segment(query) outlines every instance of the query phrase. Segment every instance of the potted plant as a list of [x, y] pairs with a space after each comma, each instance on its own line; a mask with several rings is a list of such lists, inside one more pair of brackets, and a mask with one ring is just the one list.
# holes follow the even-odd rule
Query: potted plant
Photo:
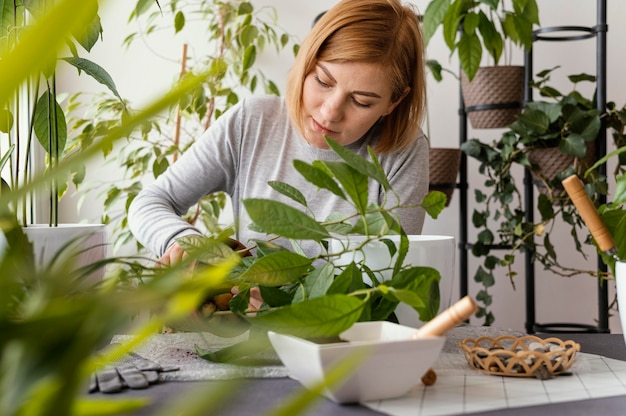
[[[94, 262], [77, 270], [70, 259], [60, 260], [55, 268], [35, 268], [32, 246], [14, 208], [26, 196], [37, 189], [47, 188], [54, 178], [63, 178], [124, 135], [125, 129], [131, 129], [176, 102], [175, 98], [198, 86], [201, 77], [178, 85], [165, 95], [150, 103], [142, 113], [125, 118], [125, 126], [110, 131], [101, 141], [65, 157], [45, 171], [32, 172], [27, 181], [19, 181], [14, 187], [3, 186], [0, 196], [0, 243], [0, 306], [0, 327], [3, 335], [0, 340], [0, 413], [6, 415], [29, 414], [49, 415], [64, 414], [118, 414], [140, 407], [146, 401], [133, 399], [104, 403], [86, 398], [84, 388], [90, 372], [103, 363], [111, 363], [115, 355], [129, 350], [130, 344], [97, 358], [94, 353], [116, 333], [136, 325], [138, 341], [154, 332], [154, 326], [185, 310], [184, 297], [198, 295], [211, 284], [200, 281], [191, 286], [174, 271], [154, 282], [134, 291], [116, 290], [109, 286], [95, 284], [85, 285], [82, 278], [104, 262]], [[52, 61], [40, 59], [45, 56], [55, 61], [54, 51], [63, 46], [72, 32], [85, 27], [93, 20], [97, 2], [90, 0], [62, 0], [49, 5], [9, 48], [0, 48], [0, 102], [3, 109], [31, 74], [41, 72]], [[142, 310], [158, 304], [167, 306], [154, 320], [140, 325], [130, 319]], [[4, 148], [0, 164], [9, 163], [9, 152]], [[171, 283], [165, 291], [161, 285], [167, 281]], [[214, 271], [215, 280], [220, 278], [219, 271]]]
[[[519, 46], [530, 50], [533, 40], [533, 26], [539, 24], [538, 8], [535, 0], [514, 0], [509, 3], [498, 0], [485, 1], [463, 0], [433, 0], [427, 6], [423, 18], [424, 37], [427, 44], [438, 28], [442, 27], [444, 39], [451, 53], [457, 53], [460, 62], [463, 99], [473, 128], [487, 128], [504, 127], [512, 122], [519, 111], [523, 98], [524, 70], [522, 66], [515, 66], [510, 64], [510, 53], [505, 53], [505, 46]], [[481, 67], [484, 51], [493, 61], [492, 66]], [[501, 60], [505, 60], [505, 65], [500, 65]]]
[[[66, 40], [70, 56], [60, 58], [57, 52], [45, 54], [46, 64], [38, 71], [30, 74], [22, 80], [20, 86], [0, 103], [0, 123], [2, 190], [10, 189], [27, 185], [38, 172], [53, 169], [63, 158], [76, 149], [69, 146], [65, 111], [61, 104], [65, 95], [57, 90], [56, 69], [58, 63], [68, 64], [105, 85], [121, 101], [113, 80], [103, 68], [91, 61], [78, 55], [78, 46], [89, 52], [98, 41], [102, 32], [96, 3], [90, 9], [89, 23], [76, 28]], [[70, 182], [78, 186], [84, 177], [84, 166], [76, 166], [64, 177], [58, 176], [51, 180], [47, 189], [26, 194], [12, 205], [28, 235], [35, 243], [36, 262], [42, 266], [50, 263], [60, 248], [82, 236], [88, 240], [82, 243], [91, 249], [82, 256], [103, 256], [106, 230], [102, 224], [59, 224], [59, 200], [66, 192]], [[0, 10], [4, 11], [0, 24], [0, 40], [4, 50], [11, 50], [25, 37], [29, 36], [30, 26], [39, 19], [42, 14], [53, 7], [55, 2], [48, 0], [33, 2], [19, 2], [0, 0]]]
[[[605, 126], [613, 131], [613, 139], [618, 146], [623, 145], [624, 131], [619, 115], [623, 112], [612, 103], [607, 104], [607, 114], [598, 114], [594, 99], [585, 98], [576, 88], [577, 83], [592, 82], [596, 79], [586, 74], [573, 75], [568, 78], [575, 85], [571, 92], [565, 95], [548, 85], [553, 68], [539, 73], [534, 86], [546, 100], [527, 103], [517, 121], [511, 124], [498, 140], [490, 144], [483, 143], [476, 139], [471, 139], [462, 146], [463, 151], [480, 162], [479, 172], [487, 176], [484, 190], [475, 190], [475, 197], [480, 206], [476, 208], [472, 216], [473, 225], [478, 229], [477, 241], [472, 248], [473, 255], [484, 258], [484, 262], [477, 270], [475, 279], [485, 287], [476, 298], [485, 305], [481, 310], [488, 324], [494, 321], [486, 307], [493, 301], [487, 290], [495, 283], [494, 271], [499, 267], [505, 267], [513, 285], [515, 274], [512, 266], [518, 253], [528, 252], [532, 258], [557, 275], [568, 276], [583, 274], [598, 276], [598, 270], [581, 270], [572, 268], [558, 259], [551, 238], [551, 231], [557, 219], [571, 226], [574, 249], [584, 256], [582, 248], [587, 239], [578, 234], [581, 220], [576, 210], [563, 190], [560, 180], [574, 173], [583, 174], [595, 159], [595, 152], [589, 155], [601, 127], [603, 117], [607, 122]], [[536, 205], [540, 218], [531, 223], [526, 220], [522, 194], [515, 179], [513, 168], [520, 165], [530, 170], [541, 191], [538, 195]], [[608, 188], [606, 176], [593, 169], [586, 175], [586, 188], [591, 195], [606, 194]], [[535, 152], [550, 151], [550, 173], [540, 166], [532, 159]], [[566, 162], [555, 168], [555, 154]], [[504, 249], [504, 256], [494, 255], [494, 249]]]
[[[250, 199], [244, 201], [244, 205], [256, 229], [267, 234], [268, 239], [256, 241], [256, 245], [239, 251], [224, 242], [224, 235], [188, 236], [177, 240], [189, 255], [204, 265], [195, 272], [201, 275], [208, 268], [235, 252], [247, 252], [240, 264], [233, 269], [221, 287], [211, 293], [198, 309], [198, 315], [174, 324], [175, 330], [204, 330], [223, 336], [234, 336], [249, 330], [251, 339], [217, 352], [199, 352], [204, 358], [221, 361], [236, 358], [268, 347], [267, 330], [273, 330], [310, 338], [334, 337], [357, 321], [374, 321], [391, 319], [398, 304], [402, 302], [411, 306], [422, 322], [432, 319], [439, 310], [439, 272], [433, 268], [410, 264], [406, 256], [409, 249], [409, 240], [396, 219], [394, 211], [406, 207], [398, 202], [383, 207], [371, 202], [364, 205], [368, 190], [358, 185], [371, 180], [379, 181], [388, 194], [387, 200], [394, 200], [394, 194], [373, 152], [372, 161], [368, 161], [328, 139], [328, 144], [341, 158], [343, 167], [318, 161], [311, 164], [295, 160], [294, 165], [300, 174], [323, 190], [342, 197], [354, 207], [354, 212], [337, 213], [333, 218], [315, 219], [315, 213], [309, 213], [276, 200]], [[430, 192], [419, 205], [435, 219], [445, 206], [445, 196], [440, 192]], [[286, 183], [270, 181], [269, 186], [293, 200], [295, 204], [306, 206], [306, 200], [300, 191]], [[378, 241], [392, 263], [381, 261], [375, 268], [366, 258], [374, 252], [372, 245]], [[299, 241], [316, 241], [320, 247], [319, 254], [308, 258], [299, 248]], [[265, 303], [259, 310], [249, 309], [250, 291], [259, 289]], [[288, 248], [275, 243], [276, 237], [290, 242], [295, 248]], [[240, 291], [233, 297], [230, 291], [236, 285]], [[331, 242], [346, 239], [347, 244]]]
[[[278, 53], [292, 48], [295, 54], [297, 47], [290, 35], [280, 29], [275, 11], [272, 7], [255, 8], [250, 2], [241, 0], [227, 2], [212, 0], [204, 2], [174, 2], [163, 8], [156, 2], [138, 1], [129, 20], [137, 25], [137, 30], [124, 39], [124, 46], [131, 47], [141, 39], [141, 44], [159, 42], [154, 34], [169, 31], [176, 38], [197, 39], [197, 44], [183, 44], [180, 74], [175, 74], [182, 78], [201, 72], [209, 74], [203, 83], [163, 114], [148, 121], [128, 135], [128, 146], [105, 150], [104, 156], [108, 164], [115, 164], [123, 174], [119, 181], [95, 181], [90, 191], [104, 194], [103, 222], [111, 225], [115, 250], [129, 244], [137, 244], [126, 224], [127, 208], [142, 188], [146, 177], [157, 177], [182, 154], [211, 123], [247, 94], [262, 92], [279, 95], [280, 91], [276, 82], [266, 76], [255, 60], [265, 51]], [[89, 143], [106, 134], [109, 129], [119, 125], [128, 112], [134, 112], [130, 103], [123, 105], [110, 93], [96, 95], [80, 93], [70, 98], [71, 106], [82, 110], [72, 113], [69, 122], [70, 130], [75, 133], [74, 143]], [[219, 221], [228, 199], [222, 192], [207, 196], [184, 217], [191, 223], [202, 222], [209, 232], [216, 232], [220, 227]], [[204, 17], [200, 23], [196, 22], [196, 16]], [[187, 49], [197, 52], [193, 55], [186, 53]]]

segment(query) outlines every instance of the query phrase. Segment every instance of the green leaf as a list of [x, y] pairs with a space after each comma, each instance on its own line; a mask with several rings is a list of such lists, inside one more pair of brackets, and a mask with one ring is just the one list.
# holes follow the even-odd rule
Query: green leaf
[[364, 216], [367, 210], [369, 193], [368, 186], [368, 178], [363, 174], [344, 162], [324, 161], [323, 164], [334, 176], [341, 184], [343, 188], [352, 201], [358, 213]]
[[469, 81], [472, 81], [480, 65], [482, 54], [482, 46], [480, 40], [477, 35], [473, 35], [467, 35], [461, 38], [458, 45], [458, 52], [460, 64], [462, 69]]
[[344, 268], [344, 270], [339, 275], [335, 277], [334, 281], [328, 289], [326, 294], [344, 294], [365, 288], [365, 284], [363, 281], [363, 274], [356, 264], [353, 262]]
[[268, 183], [273, 189], [282, 194], [299, 203], [304, 206], [307, 206], [306, 198], [304, 196], [299, 190], [292, 186], [286, 183], [278, 181], [269, 181]]
[[63, 110], [56, 100], [55, 96], [46, 90], [37, 101], [34, 116], [34, 130], [39, 142], [48, 154], [61, 156], [65, 149], [67, 137], [67, 128], [65, 116]]
[[13, 114], [8, 110], [4, 109], [0, 109], [0, 132], [7, 133], [12, 129], [14, 121]]
[[585, 158], [587, 151], [586, 143], [583, 137], [577, 134], [572, 133], [568, 136], [562, 139], [559, 143], [559, 148], [563, 153], [570, 154], [578, 158]]
[[0, 170], [1, 172], [8, 161], [12, 154], [15, 149], [15, 144], [11, 144], [11, 145], [7, 151], [2, 157], [0, 160]]
[[335, 294], [307, 300], [302, 302], [279, 308], [267, 313], [247, 318], [252, 325], [265, 330], [270, 330], [275, 332], [286, 333], [305, 338], [318, 337], [329, 337], [336, 336], [349, 328], [358, 320], [366, 302], [354, 296]]
[[249, 25], [244, 27], [239, 36], [239, 40], [242, 46], [247, 47], [254, 44], [255, 39], [259, 36], [259, 32], [255, 25]]
[[184, 27], [186, 22], [185, 16], [179, 9], [176, 14], [174, 20], [174, 25], [175, 33], [179, 33]]
[[418, 312], [421, 321], [426, 322], [433, 318], [437, 313], [440, 304], [439, 283], [441, 277], [440, 273], [436, 269], [429, 267], [412, 267], [398, 272], [391, 280], [384, 282], [388, 286], [397, 289], [411, 291], [421, 300], [422, 304], [418, 305], [419, 302], [413, 299], [409, 299], [403, 291], [404, 299], [412, 301], [411, 306]]
[[242, 67], [242, 70], [245, 71], [251, 68], [253, 65], [256, 59], [256, 47], [255, 45], [251, 45], [247, 47], [246, 48], [244, 52]]
[[437, 191], [431, 191], [425, 196], [420, 205], [432, 219], [437, 219], [439, 214], [442, 212], [445, 207], [446, 202], [447, 198], [443, 192]]
[[89, 25], [79, 28], [79, 30], [74, 32], [74, 37], [81, 45], [86, 51], [90, 52], [93, 47], [102, 37], [103, 30], [100, 19], [97, 14]]
[[369, 162], [366, 159], [342, 146], [325, 136], [325, 140], [329, 147], [347, 163], [351, 167], [357, 171], [381, 184], [385, 190], [389, 190], [391, 187], [385, 174], [385, 173], [371, 148], [368, 148], [368, 152], [372, 158], [374, 162]]
[[279, 251], [259, 258], [246, 270], [236, 278], [239, 280], [264, 286], [279, 286], [290, 283], [296, 282], [310, 267], [313, 260], [289, 251]]
[[437, 29], [442, 23], [447, 10], [450, 5], [450, 0], [433, 0], [427, 5], [423, 18], [423, 28], [424, 44], [427, 45]]
[[68, 57], [62, 59], [75, 67], [80, 71], [83, 71], [89, 75], [95, 80], [105, 86], [123, 103], [123, 99], [119, 94], [112, 78], [104, 68], [89, 60], [78, 57]]
[[243, 15], [252, 13], [254, 9], [251, 3], [249, 2], [243, 2], [239, 4], [238, 11], [238, 15]]
[[312, 240], [319, 241], [324, 239], [330, 237], [328, 231], [314, 219], [304, 213], [281, 202], [272, 200], [251, 198], [242, 201], [251, 219], [257, 228], [263, 232], [297, 240]]
[[299, 160], [294, 160], [293, 163], [295, 169], [309, 182], [315, 185], [319, 188], [328, 190], [329, 191], [343, 199], [346, 199], [345, 195], [341, 189], [329, 174], [322, 169]]
[[320, 267], [315, 268], [304, 280], [304, 284], [300, 288], [305, 291], [306, 296], [303, 298], [317, 298], [325, 295], [333, 283], [334, 279], [334, 266], [330, 263], [325, 263]]

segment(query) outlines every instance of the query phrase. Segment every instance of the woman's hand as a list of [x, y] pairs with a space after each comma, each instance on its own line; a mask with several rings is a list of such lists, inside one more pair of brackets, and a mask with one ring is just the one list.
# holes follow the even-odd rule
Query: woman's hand
[[[248, 308], [252, 310], [256, 310], [260, 309], [264, 302], [258, 287], [252, 287], [250, 290], [250, 295]], [[232, 295], [237, 295], [239, 292], [239, 288], [235, 285], [231, 290]], [[251, 313], [252, 316], [256, 313]]]
[[170, 246], [163, 255], [158, 261], [158, 267], [166, 267], [173, 266], [187, 258], [188, 255], [176, 242]]

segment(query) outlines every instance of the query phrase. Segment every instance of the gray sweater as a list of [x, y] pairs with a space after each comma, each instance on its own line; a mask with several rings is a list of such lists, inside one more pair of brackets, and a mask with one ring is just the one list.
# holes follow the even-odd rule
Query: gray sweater
[[[279, 200], [293, 206], [297, 204], [273, 190], [266, 182], [273, 180], [286, 182], [302, 192], [316, 218], [322, 220], [335, 211], [350, 215], [355, 210], [344, 201], [325, 191], [321, 191], [303, 179], [293, 166], [292, 161], [298, 159], [308, 163], [318, 160], [340, 160], [333, 151], [310, 146], [290, 123], [284, 99], [274, 96], [253, 96], [243, 100], [220, 117], [184, 154], [181, 158], [136, 197], [129, 210], [129, 225], [136, 238], [151, 251], [159, 256], [180, 236], [202, 233], [180, 217], [201, 198], [208, 193], [223, 191], [232, 197], [234, 219], [239, 223], [236, 239], [246, 244], [252, 239], [264, 239], [268, 237], [248, 229], [249, 219], [241, 201], [247, 198], [265, 198]], [[406, 150], [377, 156], [394, 190], [405, 204], [419, 204], [428, 191], [428, 141], [422, 133]], [[421, 234], [425, 214], [421, 208], [397, 210], [402, 225], [408, 234]], [[378, 140], [375, 127], [361, 139], [346, 148], [368, 159], [367, 145], [374, 146]], [[369, 189], [370, 200], [376, 197], [381, 205], [382, 189], [378, 183], [370, 180]], [[390, 194], [388, 204], [396, 204], [395, 199]], [[306, 251], [312, 250], [312, 246], [303, 245]]]

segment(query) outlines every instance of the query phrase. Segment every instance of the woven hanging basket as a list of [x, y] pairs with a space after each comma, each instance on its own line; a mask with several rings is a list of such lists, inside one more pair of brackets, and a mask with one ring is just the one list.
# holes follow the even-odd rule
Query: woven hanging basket
[[[493, 66], [479, 68], [474, 78], [469, 82], [465, 74], [461, 73], [461, 84], [464, 103], [470, 123], [473, 128], [485, 129], [506, 127], [515, 121], [522, 109], [524, 94], [524, 66]], [[482, 109], [481, 106], [498, 105], [504, 108], [488, 109]]]
[[585, 159], [575, 158], [574, 156], [561, 152], [558, 147], [532, 149], [527, 154], [528, 159], [537, 169], [531, 169], [534, 184], [539, 192], [546, 195], [552, 199], [555, 199], [566, 195], [562, 188], [551, 188], [546, 185], [560, 173], [572, 165], [578, 172], [582, 172], [595, 163], [596, 157], [596, 147], [595, 142], [587, 142], [587, 151]]
[[460, 168], [461, 154], [461, 150], [456, 148], [430, 148], [429, 159], [429, 173], [430, 177], [429, 186], [429, 191], [439, 191], [444, 193], [447, 198], [445, 206], [448, 206], [452, 198], [453, 192], [456, 187], [458, 173]]

